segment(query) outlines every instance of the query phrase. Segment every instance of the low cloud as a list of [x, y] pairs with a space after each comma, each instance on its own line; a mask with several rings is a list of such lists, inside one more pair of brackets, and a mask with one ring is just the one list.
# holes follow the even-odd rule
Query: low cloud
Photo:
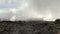
[[[38, 18], [37, 19], [39, 18], [43, 18], [45, 20], [50, 20], [48, 21], [54, 20], [58, 18], [60, 18], [60, 1], [59, 3], [60, 0], [9, 0], [6, 4], [6, 2], [7, 0], [1, 2], [4, 2], [5, 4], [2, 5], [2, 3], [0, 3], [0, 8], [1, 6], [0, 11], [0, 17], [2, 15], [6, 15], [6, 17], [7, 19], [9, 15], [9, 19], [14, 20], [25, 20]], [[3, 18], [5, 17], [3, 16], [2, 16]], [[3, 6], [4, 5], [6, 6]]]

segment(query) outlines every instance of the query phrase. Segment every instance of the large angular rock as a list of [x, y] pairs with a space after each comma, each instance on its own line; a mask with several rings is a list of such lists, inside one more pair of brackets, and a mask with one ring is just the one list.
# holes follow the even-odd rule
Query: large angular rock
[[60, 24], [60, 19], [56, 19], [55, 22], [56, 24]]

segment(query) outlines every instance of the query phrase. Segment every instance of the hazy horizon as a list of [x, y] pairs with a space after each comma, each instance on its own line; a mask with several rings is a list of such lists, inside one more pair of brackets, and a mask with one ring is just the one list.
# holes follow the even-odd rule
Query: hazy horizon
[[45, 20], [52, 21], [58, 18], [60, 18], [60, 0], [0, 0], [0, 18], [6, 18], [13, 21], [16, 20], [25, 20], [32, 19], [36, 18], [37, 19], [41, 18]]

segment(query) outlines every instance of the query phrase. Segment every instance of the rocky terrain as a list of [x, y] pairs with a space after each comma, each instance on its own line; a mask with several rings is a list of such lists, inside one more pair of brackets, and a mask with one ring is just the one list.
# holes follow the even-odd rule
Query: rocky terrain
[[60, 27], [59, 20], [55, 20], [57, 21], [52, 22], [54, 21], [0, 21], [0, 34], [60, 34]]

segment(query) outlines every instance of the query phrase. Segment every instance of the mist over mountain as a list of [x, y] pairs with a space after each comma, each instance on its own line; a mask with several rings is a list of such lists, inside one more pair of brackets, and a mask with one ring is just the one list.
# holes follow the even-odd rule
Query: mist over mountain
[[3, 0], [5, 1], [1, 0], [0, 1], [1, 1], [0, 4], [0, 18], [8, 18], [10, 20], [25, 20], [37, 18], [41, 18], [45, 20], [52, 21], [53, 21], [58, 18], [60, 18], [60, 1], [59, 3], [60, 0]]

